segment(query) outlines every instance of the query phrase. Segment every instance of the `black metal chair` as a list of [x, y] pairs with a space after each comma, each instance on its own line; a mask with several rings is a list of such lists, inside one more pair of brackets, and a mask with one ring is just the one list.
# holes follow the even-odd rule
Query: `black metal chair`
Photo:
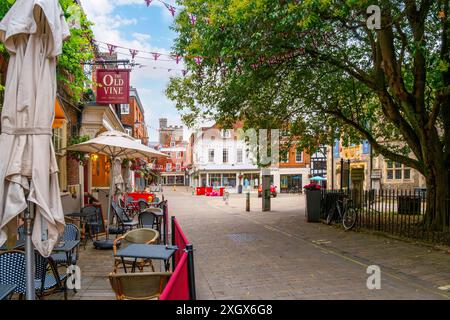
[[[90, 239], [93, 240], [95, 235], [95, 239], [98, 240], [98, 234], [104, 231], [104, 224], [100, 206], [87, 206], [82, 208], [82, 212], [86, 213], [86, 217], [85, 224], [86, 233], [88, 234]], [[84, 248], [85, 248], [88, 240], [88, 238], [85, 234]]]
[[112, 208], [116, 217], [117, 222], [117, 226], [120, 231], [122, 235], [125, 231], [130, 230], [136, 227], [138, 227], [139, 222], [134, 220], [127, 215], [125, 211], [121, 208], [114, 202], [112, 202]]
[[[72, 224], [66, 224], [65, 229], [63, 234], [60, 238], [60, 240], [65, 241], [73, 241], [80, 240], [81, 236], [81, 234], [79, 229], [76, 225]], [[55, 263], [61, 265], [68, 266], [67, 255], [66, 253], [55, 253], [51, 255], [52, 258]], [[71, 261], [74, 266], [77, 263], [79, 255], [79, 245], [78, 245], [71, 254], [72, 258]]]

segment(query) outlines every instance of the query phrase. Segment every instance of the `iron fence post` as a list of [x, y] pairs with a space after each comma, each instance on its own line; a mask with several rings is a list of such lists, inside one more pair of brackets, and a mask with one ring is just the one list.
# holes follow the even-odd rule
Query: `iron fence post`
[[[172, 216], [171, 219], [171, 232], [172, 246], [176, 245], [175, 240], [175, 216]], [[172, 256], [172, 273], [175, 269], [175, 252]]]
[[188, 254], [188, 261], [187, 259], [188, 265], [187, 264], [188, 269], [189, 281], [189, 285], [190, 299], [192, 300], [196, 300], [195, 276], [194, 259], [193, 252], [194, 252], [192, 244], [187, 244], [186, 246], [186, 250]]

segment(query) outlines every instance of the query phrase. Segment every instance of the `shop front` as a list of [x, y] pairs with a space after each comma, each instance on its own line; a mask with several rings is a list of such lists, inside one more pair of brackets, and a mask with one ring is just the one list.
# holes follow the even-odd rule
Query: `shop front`
[[280, 176], [280, 192], [282, 193], [286, 193], [291, 191], [292, 190], [301, 190], [302, 186], [302, 175], [300, 174], [283, 174], [281, 175]]

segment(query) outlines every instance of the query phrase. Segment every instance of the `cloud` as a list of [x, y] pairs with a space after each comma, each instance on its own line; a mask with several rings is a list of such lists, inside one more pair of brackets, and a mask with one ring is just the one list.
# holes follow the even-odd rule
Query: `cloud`
[[[162, 117], [168, 118], [169, 123], [175, 125], [181, 125], [180, 115], [172, 102], [166, 97], [164, 91], [171, 76], [180, 76], [184, 63], [177, 64], [173, 61], [164, 61], [170, 57], [164, 56], [159, 57], [157, 62], [150, 54], [144, 54], [143, 51], [170, 54], [170, 48], [160, 47], [154, 44], [154, 39], [158, 37], [158, 33], [152, 33], [153, 28], [147, 33], [143, 33], [138, 30], [129, 30], [138, 27], [140, 21], [147, 20], [145, 16], [127, 18], [120, 14], [126, 13], [126, 6], [135, 5], [145, 6], [144, 0], [81, 0], [83, 8], [90, 20], [94, 23], [93, 30], [96, 40], [140, 51], [134, 61], [142, 66], [134, 68], [131, 74], [131, 85], [137, 89], [145, 109], [145, 121], [150, 127], [148, 131], [150, 140], [157, 141], [158, 137], [157, 129], [159, 124], [158, 119]], [[173, 18], [163, 4], [155, 0], [152, 5], [158, 6], [162, 14], [161, 19], [165, 26], [173, 22]], [[127, 49], [119, 48], [117, 50], [119, 59], [131, 59], [130, 54]], [[107, 51], [107, 45], [99, 45], [101, 51]], [[164, 0], [174, 6], [175, 0]], [[174, 71], [168, 72], [168, 68]]]

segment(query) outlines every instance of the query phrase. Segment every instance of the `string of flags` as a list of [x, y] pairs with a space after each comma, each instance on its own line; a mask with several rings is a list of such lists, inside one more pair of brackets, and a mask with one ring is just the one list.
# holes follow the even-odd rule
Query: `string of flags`
[[[130, 48], [129, 48], [95, 40], [100, 48], [106, 46], [107, 49], [110, 55], [117, 53], [123, 55], [130, 56], [133, 62], [138, 57], [141, 59], [148, 60], [154, 62], [175, 62], [178, 66], [182, 60], [192, 59], [197, 65], [201, 65], [205, 59], [210, 58], [206, 56], [183, 56], [179, 54], [171, 54], [156, 52], [152, 52]], [[259, 57], [257, 61], [249, 66], [255, 70], [265, 64], [269, 66], [292, 59], [301, 54], [305, 53], [305, 48], [297, 48], [299, 49], [294, 49], [285, 53], [276, 55], [269, 57]], [[238, 63], [236, 67], [236, 71], [241, 72], [243, 67]], [[217, 57], [216, 59], [220, 65], [223, 61], [223, 58]], [[187, 70], [178, 69], [183, 72], [183, 76], [187, 75]], [[168, 72], [175, 70], [167, 68]], [[121, 52], [117, 49], [123, 50]]]

